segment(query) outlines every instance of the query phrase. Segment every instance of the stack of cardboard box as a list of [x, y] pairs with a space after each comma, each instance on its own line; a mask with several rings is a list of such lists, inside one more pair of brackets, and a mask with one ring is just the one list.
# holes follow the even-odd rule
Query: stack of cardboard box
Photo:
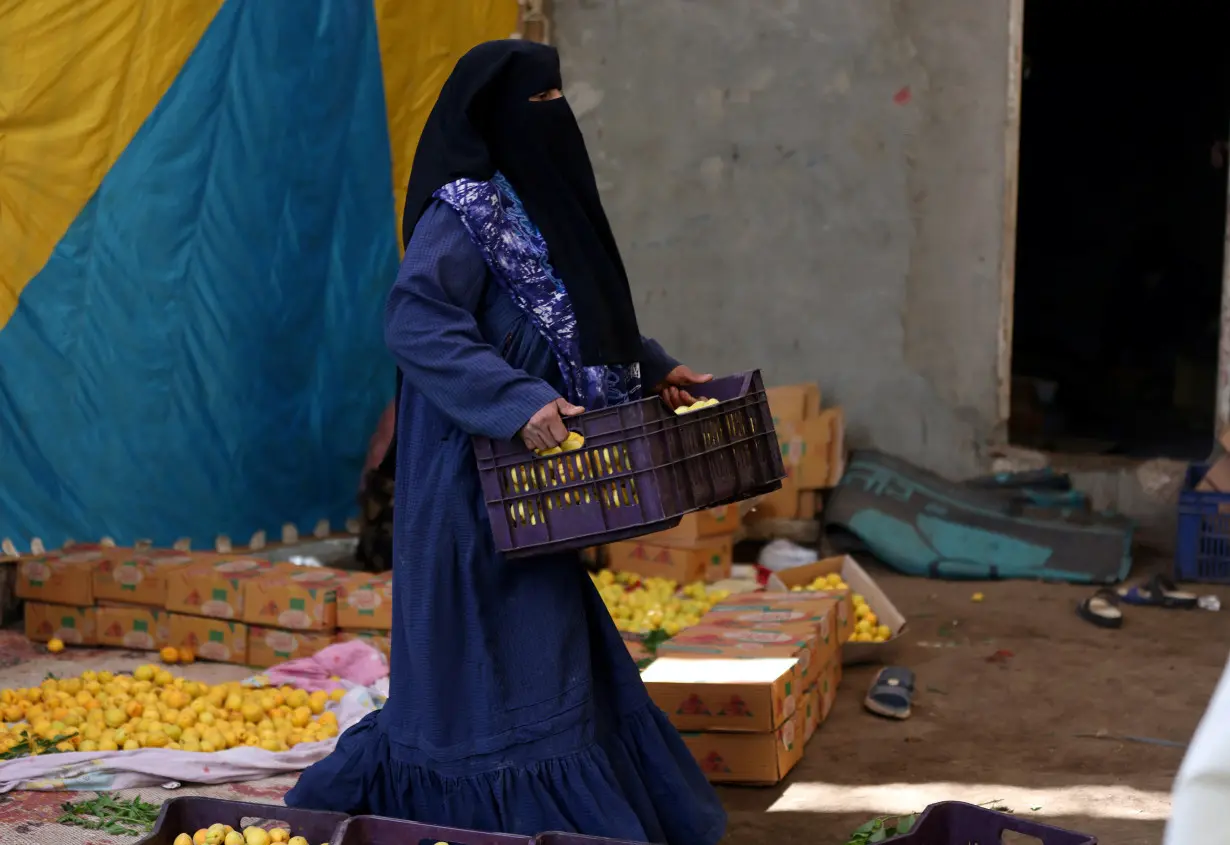
[[682, 732], [686, 743], [712, 782], [778, 783], [802, 757], [804, 745], [830, 711], [842, 675], [841, 644], [851, 631], [849, 594], [754, 593], [731, 597], [710, 611], [700, 625], [688, 629], [658, 647], [658, 657], [642, 675], [652, 698]]
[[145, 650], [156, 650], [170, 644], [169, 613], [165, 610], [170, 576], [181, 567], [216, 555], [156, 549], [143, 550], [111, 549], [109, 554], [95, 564], [93, 575], [93, 590], [97, 605], [97, 641], [99, 645]]
[[99, 645], [151, 650], [168, 646], [190, 650], [202, 659], [264, 667], [311, 655], [335, 641], [339, 624], [348, 630], [348, 639], [365, 638], [387, 653], [391, 613], [391, 572], [380, 575], [355, 574], [323, 567], [305, 567], [243, 555], [167, 550], [137, 550], [96, 545], [77, 545], [53, 553], [18, 560], [17, 594], [26, 601], [26, 633], [31, 640], [47, 642], [55, 637], [70, 645]]
[[290, 660], [311, 656], [333, 642], [337, 628], [340, 598], [345, 596], [351, 573], [318, 566], [309, 567], [283, 563], [274, 565], [274, 572], [245, 581], [242, 619], [248, 626], [247, 664], [260, 667], [268, 667]]
[[353, 576], [347, 584], [345, 594], [340, 601], [338, 611], [339, 641], [360, 640], [367, 642], [388, 657], [390, 653], [393, 597], [392, 586], [392, 571], [378, 574], [361, 574]]
[[181, 567], [168, 575], [166, 609], [171, 613], [168, 625], [169, 645], [189, 649], [202, 659], [243, 664], [247, 662], [249, 627], [241, 621], [245, 611], [245, 586], [254, 579], [274, 573], [274, 564], [258, 558], [226, 555], [208, 555]]
[[841, 407], [822, 409], [820, 388], [813, 383], [771, 388], [766, 391], [787, 474], [781, 489], [763, 498], [753, 513], [747, 518], [749, 522], [772, 520], [812, 520], [820, 508], [819, 491], [836, 486], [845, 470], [844, 417]]
[[738, 505], [730, 505], [719, 508], [685, 515], [679, 525], [672, 529], [632, 541], [616, 543], [606, 547], [605, 556], [608, 566], [615, 571], [631, 572], [646, 578], [658, 577], [684, 584], [700, 581], [712, 583], [730, 577], [733, 557], [734, 536], [741, 524]]
[[21, 560], [18, 564], [16, 591], [18, 597], [25, 600], [25, 629], [28, 639], [45, 642], [55, 637], [71, 645], [98, 645], [97, 611], [94, 605], [94, 568], [114, 549], [93, 545], [75, 547]]

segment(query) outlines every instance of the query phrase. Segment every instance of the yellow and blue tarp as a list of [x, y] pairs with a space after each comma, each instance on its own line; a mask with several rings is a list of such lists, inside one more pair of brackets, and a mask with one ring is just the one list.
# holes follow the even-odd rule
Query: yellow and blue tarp
[[381, 341], [384, 300], [399, 261], [400, 209], [418, 132], [455, 60], [475, 42], [509, 36], [517, 25], [517, 0], [174, 0], [0, 0], [0, 504], [0, 537], [56, 545], [68, 538], [210, 542], [218, 533], [240, 538], [290, 522], [308, 530], [323, 518], [337, 525], [350, 516], [369, 434], [393, 390], [392, 366]]

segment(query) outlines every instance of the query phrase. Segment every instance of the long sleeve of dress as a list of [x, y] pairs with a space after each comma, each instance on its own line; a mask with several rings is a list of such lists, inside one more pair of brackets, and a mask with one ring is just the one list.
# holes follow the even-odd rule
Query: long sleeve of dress
[[675, 367], [679, 366], [679, 362], [669, 355], [657, 341], [649, 338], [642, 337], [641, 372], [642, 383], [645, 387], [646, 391], [650, 391], [664, 381], [666, 377]]
[[463, 431], [500, 439], [511, 439], [537, 411], [560, 396], [547, 383], [509, 365], [482, 336], [474, 316], [482, 300], [487, 278], [487, 266], [454, 210], [438, 202], [429, 207], [416, 228], [386, 305], [385, 340], [406, 381]]

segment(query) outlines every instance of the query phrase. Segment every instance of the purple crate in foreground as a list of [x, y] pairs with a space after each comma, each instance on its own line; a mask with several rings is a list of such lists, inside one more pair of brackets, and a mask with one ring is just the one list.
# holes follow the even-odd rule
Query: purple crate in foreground
[[628, 841], [586, 836], [571, 833], [549, 832], [538, 835], [534, 841], [535, 845], [640, 845], [642, 844]]
[[1012, 832], [1035, 838], [1039, 845], [1098, 845], [1095, 837], [1063, 830], [961, 802], [941, 802], [930, 806], [921, 814], [916, 825], [910, 833], [884, 841], [896, 845], [1002, 845], [1004, 832]]
[[674, 526], [685, 513], [735, 502], [778, 489], [785, 472], [761, 375], [754, 371], [719, 379], [691, 390], [697, 398], [715, 399], [719, 404], [677, 416], [657, 397], [586, 413], [566, 423], [586, 440], [579, 450], [538, 458], [518, 441], [503, 442], [477, 436], [473, 440], [485, 500], [497, 549], [511, 557], [579, 549], [637, 537]]
[[424, 824], [416, 822], [373, 816], [354, 816], [342, 824], [331, 845], [435, 845], [440, 842], [449, 845], [533, 845], [533, 837], [508, 834], [479, 832]]
[[347, 816], [341, 813], [293, 809], [280, 805], [243, 802], [201, 797], [176, 797], [163, 803], [152, 833], [141, 839], [136, 845], [171, 845], [179, 834], [185, 833], [190, 836], [200, 829], [206, 829], [215, 824], [225, 824], [242, 831], [245, 821], [251, 820], [263, 827], [272, 827], [266, 822], [278, 822], [294, 836], [303, 836], [312, 845], [330, 842]]

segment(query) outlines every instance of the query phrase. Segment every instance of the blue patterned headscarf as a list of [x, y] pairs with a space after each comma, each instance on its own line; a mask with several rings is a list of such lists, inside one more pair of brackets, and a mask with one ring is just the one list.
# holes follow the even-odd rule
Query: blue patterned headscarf
[[640, 365], [584, 365], [577, 338], [577, 322], [569, 293], [553, 268], [545, 239], [530, 219], [516, 191], [504, 176], [498, 173], [489, 182], [461, 178], [436, 191], [436, 197], [455, 208], [475, 245], [479, 248], [496, 281], [549, 346], [561, 372], [569, 401], [591, 410], [641, 399]]

